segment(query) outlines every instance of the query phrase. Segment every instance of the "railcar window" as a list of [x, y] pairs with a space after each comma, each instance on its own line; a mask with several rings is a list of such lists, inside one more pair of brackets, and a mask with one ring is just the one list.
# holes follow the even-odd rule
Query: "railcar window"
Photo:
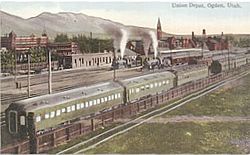
[[66, 112], [66, 109], [64, 108], [62, 109], [61, 110], [62, 113]]
[[134, 93], [134, 88], [132, 88], [131, 92]]
[[117, 99], [117, 94], [115, 94], [115, 99]]
[[141, 86], [141, 90], [143, 91], [144, 90], [144, 86]]
[[71, 108], [72, 111], [75, 111], [75, 105], [72, 105]]
[[131, 88], [130, 90], [129, 88], [129, 94], [133, 93], [132, 92]]
[[40, 122], [41, 120], [41, 116], [36, 116], [36, 122]]
[[101, 103], [105, 102], [104, 101], [104, 98], [101, 98]]
[[61, 111], [59, 110], [56, 111], [56, 116], [59, 116], [61, 113]]
[[114, 95], [111, 96], [112, 100], [114, 100]]
[[110, 101], [111, 100], [111, 96], [108, 96], [108, 100]]
[[104, 99], [106, 103], [108, 101], [108, 97], [106, 97]]
[[153, 88], [153, 84], [150, 84], [150, 88]]
[[159, 87], [161, 87], [161, 82], [159, 82]]
[[69, 105], [67, 108], [67, 112], [71, 112], [71, 107]]
[[163, 81], [163, 85], [167, 84], [166, 83], [166, 81]]
[[49, 117], [49, 113], [46, 113], [45, 115], [45, 119], [48, 119]]
[[25, 116], [20, 116], [20, 125], [25, 125]]
[[122, 97], [121, 96], [120, 92], [119, 94], [118, 92], [118, 98]]
[[151, 87], [148, 85], [146, 85], [146, 89], [149, 89]]
[[84, 103], [81, 103], [81, 108], [84, 108]]
[[100, 99], [97, 99], [97, 104], [100, 104]]
[[169, 84], [169, 80], [167, 80], [166, 83]]
[[81, 109], [80, 108], [80, 104], [77, 104], [76, 107], [77, 110]]
[[53, 118], [55, 116], [55, 112], [53, 110], [50, 114], [50, 118]]
[[93, 100], [93, 104], [96, 105], [96, 100]]
[[153, 84], [155, 85], [156, 88], [158, 85], [158, 83]]
[[93, 102], [91, 101], [89, 101], [89, 106], [92, 106]]
[[136, 92], [137, 94], [140, 90], [140, 88], [136, 88]]
[[85, 107], [89, 107], [89, 103], [87, 102], [85, 102]]

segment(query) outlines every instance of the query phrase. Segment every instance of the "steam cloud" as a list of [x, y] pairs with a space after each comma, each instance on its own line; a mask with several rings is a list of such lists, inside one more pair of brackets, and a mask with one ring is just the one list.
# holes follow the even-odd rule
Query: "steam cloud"
[[128, 35], [129, 35], [128, 31], [123, 28], [120, 27], [116, 25], [108, 24], [103, 24], [101, 25], [104, 30], [109, 34], [111, 35], [113, 40], [114, 40], [113, 45], [116, 51], [119, 49], [120, 49], [121, 54], [121, 58], [123, 58], [125, 53], [124, 54], [126, 46], [128, 39]]
[[156, 35], [153, 31], [149, 31], [149, 33], [152, 39], [154, 51], [154, 58], [156, 58], [158, 53], [157, 51], [158, 43]]
[[120, 46], [121, 58], [125, 57], [124, 56], [124, 54], [127, 42], [128, 38], [128, 34], [126, 30], [122, 29], [121, 28], [122, 37], [120, 42]]

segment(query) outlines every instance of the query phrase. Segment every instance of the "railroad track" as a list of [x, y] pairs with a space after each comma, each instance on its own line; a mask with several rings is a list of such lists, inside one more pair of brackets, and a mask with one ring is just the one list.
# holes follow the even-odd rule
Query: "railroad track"
[[[231, 82], [241, 78], [248, 74], [249, 74], [249, 72], [245, 72], [235, 77], [232, 77], [228, 79], [226, 79], [218, 83], [212, 85], [204, 89], [191, 94], [175, 102], [168, 105], [166, 105], [158, 109], [152, 111], [134, 119], [126, 123], [113, 128], [93, 137], [89, 139], [74, 145], [57, 153], [58, 154], [63, 154], [70, 153], [77, 154], [81, 153], [81, 154], [101, 144], [114, 137], [124, 133], [144, 123], [145, 122], [169, 112], [174, 110], [181, 106], [185, 105], [191, 101], [199, 98]], [[82, 148], [84, 149], [80, 149], [80, 147]]]
[[[27, 99], [27, 93], [23, 94], [19, 94], [14, 96], [11, 94], [5, 94], [2, 96], [1, 97], [1, 104], [3, 105], [13, 103], [17, 101]], [[56, 87], [57, 88], [53, 89], [53, 93], [56, 93], [66, 91], [72, 89], [78, 88], [81, 87], [86, 86], [86, 82], [82, 81], [84, 82], [76, 83], [75, 83], [72, 85]], [[48, 93], [47, 89], [45, 90], [36, 91], [32, 92], [31, 90], [31, 98], [47, 94]], [[6, 125], [5, 122], [5, 117], [1, 119], [0, 125], [1, 127]], [[132, 75], [128, 76], [123, 76], [127, 78], [129, 77], [134, 77], [133, 76], [133, 75], [131, 76]], [[94, 81], [87, 84], [88, 85], [95, 83]], [[63, 81], [66, 79], [60, 79], [57, 81]], [[102, 82], [106, 82], [110, 80], [104, 80], [106, 81], [102, 81]], [[70, 79], [72, 80], [72, 78], [70, 75]], [[88, 75], [85, 76], [89, 76], [89, 73]], [[96, 75], [91, 75], [94, 76]], [[35, 85], [37, 84], [32, 84]], [[148, 74], [147, 72], [146, 74]]]

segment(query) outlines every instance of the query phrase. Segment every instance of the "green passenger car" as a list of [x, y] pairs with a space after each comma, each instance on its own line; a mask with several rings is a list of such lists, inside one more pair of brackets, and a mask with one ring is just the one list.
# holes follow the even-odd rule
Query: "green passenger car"
[[73, 120], [77, 118], [109, 108], [115, 105], [123, 103], [123, 88], [117, 83], [111, 82], [95, 85], [88, 87], [84, 87], [50, 95], [46, 95], [28, 99], [16, 102], [11, 105], [6, 111], [8, 115], [12, 114], [11, 117], [8, 117], [9, 124], [13, 123], [16, 125], [9, 128], [10, 133], [15, 134], [21, 134], [18, 132], [28, 132], [23, 129], [28, 127], [32, 121], [28, 121], [28, 115], [32, 114], [33, 118], [33, 125], [36, 131], [42, 130], [55, 127], [65, 122]]
[[191, 65], [184, 67], [175, 68], [174, 71], [175, 69], [175, 74], [177, 79], [176, 82], [177, 80], [177, 85], [181, 85], [189, 82], [204, 78], [208, 76], [208, 69], [207, 65], [199, 64], [201, 65]]
[[172, 73], [167, 71], [165, 72], [150, 74], [138, 77], [128, 79], [124, 80], [121, 81], [124, 86], [126, 86], [126, 90], [125, 90], [127, 95], [126, 100], [127, 102], [131, 102], [139, 99], [146, 96], [151, 95], [162, 92], [162, 91], [166, 91], [174, 87], [174, 85], [175, 75]]

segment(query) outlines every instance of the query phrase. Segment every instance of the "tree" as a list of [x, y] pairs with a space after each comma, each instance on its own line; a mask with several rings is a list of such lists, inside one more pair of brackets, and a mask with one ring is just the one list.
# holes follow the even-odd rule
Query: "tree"
[[68, 34], [66, 34], [60, 33], [62, 34], [57, 34], [57, 35], [54, 40], [54, 42], [68, 42], [70, 40], [67, 35]]

